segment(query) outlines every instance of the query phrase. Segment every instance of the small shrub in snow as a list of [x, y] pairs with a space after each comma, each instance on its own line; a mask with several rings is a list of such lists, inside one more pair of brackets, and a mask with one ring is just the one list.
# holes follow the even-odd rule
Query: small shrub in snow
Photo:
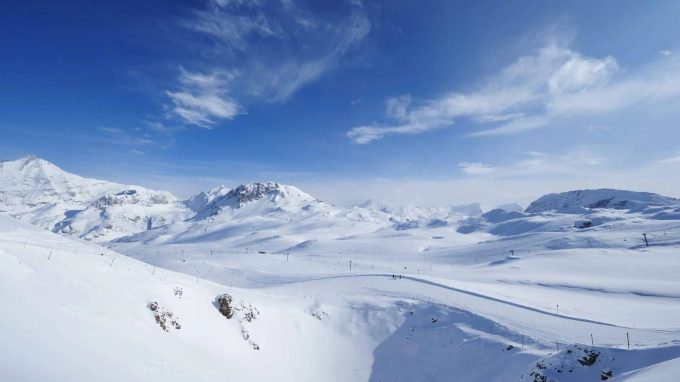
[[259, 314], [259, 310], [255, 307], [249, 303], [247, 304], [241, 300], [238, 305], [234, 309], [239, 312], [242, 320], [248, 322], [255, 320]]
[[582, 366], [590, 366], [594, 364], [597, 360], [599, 355], [599, 353], [594, 351], [590, 351], [586, 349], [582, 350], [584, 351], [585, 355], [581, 358], [577, 360]]
[[245, 323], [249, 323], [256, 319], [260, 313], [258, 309], [250, 304], [241, 300], [237, 304], [233, 302], [233, 298], [228, 294], [222, 294], [215, 298], [214, 304], [223, 316], [230, 320], [237, 313], [237, 319], [241, 327], [241, 332], [242, 338], [250, 344], [255, 351], [260, 349], [259, 345], [252, 340], [249, 332], [245, 326]]
[[178, 330], [181, 329], [181, 325], [177, 319], [172, 312], [166, 310], [162, 307], [155, 301], [148, 303], [147, 308], [153, 312], [156, 323], [161, 327], [164, 331], [169, 332], [169, 327], [172, 327]]
[[325, 311], [321, 310], [317, 310], [312, 312], [311, 311], [311, 315], [319, 320], [322, 320], [329, 317], [329, 316]]
[[175, 287], [174, 290], [174, 295], [181, 299], [183, 295], [183, 289], [179, 287]]

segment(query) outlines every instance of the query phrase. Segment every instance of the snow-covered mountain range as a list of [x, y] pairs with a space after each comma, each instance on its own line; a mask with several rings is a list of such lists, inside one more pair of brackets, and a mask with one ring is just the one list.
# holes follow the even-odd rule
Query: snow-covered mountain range
[[410, 205], [392, 206], [373, 200], [351, 208], [340, 207], [317, 199], [296, 187], [273, 182], [246, 184], [231, 188], [222, 185], [183, 200], [168, 192], [80, 177], [62, 170], [50, 162], [32, 156], [12, 161], [0, 162], [0, 211], [52, 231], [102, 243], [123, 243], [144, 242], [181, 243], [202, 241], [217, 242], [232, 248], [260, 247], [268, 251], [298, 250], [320, 245], [320, 241], [362, 237], [368, 235], [381, 236], [404, 232], [401, 236], [451, 236], [450, 229], [464, 235], [475, 233], [505, 236], [539, 231], [572, 229], [576, 219], [588, 226], [596, 226], [612, 220], [624, 220], [632, 216], [625, 213], [652, 219], [680, 219], [680, 200], [651, 193], [606, 189], [573, 191], [543, 196], [535, 201], [523, 212], [518, 205], [510, 205], [483, 212], [479, 205], [424, 207]]
[[[433, 207], [389, 206], [374, 200], [355, 207], [340, 207], [317, 199], [296, 187], [270, 182], [215, 188], [182, 200], [167, 192], [78, 177], [34, 156], [0, 163], [0, 298], [9, 306], [0, 313], [0, 353], [0, 379], [74, 381], [105, 380], [222, 380], [226, 376], [240, 380], [417, 381], [548, 381], [571, 382], [614, 380], [637, 382], [670, 380], [680, 372], [680, 296], [679, 292], [680, 205], [678, 199], [647, 193], [606, 189], [573, 191], [540, 197], [525, 210], [514, 204], [483, 211], [478, 205]], [[227, 319], [218, 308], [217, 298], [226, 292], [234, 300], [235, 319]], [[46, 339], [60, 346], [43, 346]]]
[[0, 211], [52, 231], [99, 242], [107, 242], [134, 236], [161, 227], [176, 231], [178, 227], [166, 228], [176, 223], [185, 228], [196, 225], [257, 221], [300, 222], [320, 221], [321, 227], [369, 224], [372, 229], [378, 226], [406, 229], [424, 225], [447, 225], [446, 218], [458, 218], [462, 215], [481, 213], [478, 205], [455, 207], [425, 208], [414, 206], [389, 207], [383, 204], [371, 203], [352, 208], [342, 208], [319, 200], [293, 186], [272, 182], [244, 184], [231, 189], [223, 185], [182, 200], [168, 192], [81, 177], [64, 171], [48, 161], [32, 156], [16, 160], [0, 162]]

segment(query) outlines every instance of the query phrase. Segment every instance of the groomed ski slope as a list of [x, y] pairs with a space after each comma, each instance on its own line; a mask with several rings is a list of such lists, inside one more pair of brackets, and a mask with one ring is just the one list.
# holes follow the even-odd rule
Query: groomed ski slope
[[[593, 366], [583, 366], [574, 361], [573, 371], [542, 370], [560, 381], [598, 380], [603, 369], [612, 369], [614, 377], [630, 381], [649, 381], [659, 375], [679, 372], [680, 331], [675, 324], [679, 302], [676, 296], [603, 292], [527, 284], [519, 291], [490, 281], [514, 267], [530, 269], [538, 267], [556, 275], [560, 272], [541, 262], [541, 256], [494, 265], [456, 265], [421, 262], [423, 273], [397, 272], [397, 259], [379, 261], [380, 255], [363, 257], [350, 272], [342, 255], [331, 257], [295, 255], [287, 261], [282, 254], [228, 255], [185, 253], [183, 257], [166, 256], [158, 267], [93, 245], [47, 232], [4, 216], [0, 218], [0, 297], [6, 304], [0, 323], [0, 379], [20, 381], [73, 381], [216, 380], [433, 381], [507, 381], [530, 380], [538, 362], [564, 366], [572, 343], [588, 343], [593, 332], [597, 350], [603, 354]], [[257, 308], [259, 314], [253, 322], [222, 317], [213, 304], [214, 297], [225, 292]], [[648, 249], [648, 258], [668, 265], [668, 273], [654, 271], [656, 278], [671, 284], [678, 281], [672, 276], [675, 252], [667, 249]], [[162, 330], [147, 305], [154, 300], [182, 325]], [[540, 289], [566, 293], [559, 313], [543, 302]], [[625, 317], [612, 307], [620, 303], [624, 310], [644, 302], [648, 315]], [[608, 275], [613, 281], [636, 272], [632, 270]], [[549, 257], [559, 269], [563, 255], [556, 253]], [[630, 337], [633, 350], [626, 350], [626, 332]], [[163, 269], [160, 265], [186, 272], [178, 273]], [[654, 283], [643, 287], [656, 290]]]

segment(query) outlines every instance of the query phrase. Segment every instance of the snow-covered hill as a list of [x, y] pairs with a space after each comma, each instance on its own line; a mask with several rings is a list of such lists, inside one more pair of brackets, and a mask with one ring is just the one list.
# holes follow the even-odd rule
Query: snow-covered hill
[[[250, 381], [351, 380], [357, 378], [366, 379], [371, 369], [353, 370], [370, 362], [373, 346], [384, 334], [371, 334], [367, 327], [382, 323], [389, 326], [397, 316], [388, 312], [372, 322], [366, 320], [362, 311], [349, 310], [343, 300], [325, 301], [323, 306], [298, 294], [270, 297], [263, 293], [229, 287], [186, 275], [161, 269], [88, 243], [77, 241], [24, 224], [0, 214], [0, 299], [4, 302], [0, 314], [0, 381], [26, 381], [214, 381], [233, 380]], [[232, 297], [234, 316], [228, 319], [214, 305], [217, 297], [226, 293]], [[357, 338], [348, 332], [363, 334]]]
[[142, 187], [125, 185], [82, 177], [65, 172], [50, 162], [31, 156], [13, 161], [0, 161], [0, 211], [49, 230], [100, 242], [104, 242], [182, 220], [190, 216], [191, 212], [181, 201], [168, 192], [151, 190]]
[[115, 192], [121, 190], [123, 186], [113, 183], [97, 180], [84, 178], [65, 172], [49, 162], [35, 157], [31, 156], [12, 161], [0, 161], [0, 211], [9, 213], [13, 215], [45, 228], [50, 228], [63, 219], [66, 211], [77, 210], [88, 204], [106, 192]]
[[598, 189], [594, 190], [578, 190], [555, 194], [546, 195], [531, 203], [525, 211], [529, 213], [539, 213], [548, 211], [571, 212], [579, 213], [586, 212], [590, 209], [601, 209], [605, 208], [614, 209], [622, 209], [634, 211], [641, 211], [650, 208], [659, 207], [680, 206], [680, 199], [671, 198], [652, 193], [609, 189]]

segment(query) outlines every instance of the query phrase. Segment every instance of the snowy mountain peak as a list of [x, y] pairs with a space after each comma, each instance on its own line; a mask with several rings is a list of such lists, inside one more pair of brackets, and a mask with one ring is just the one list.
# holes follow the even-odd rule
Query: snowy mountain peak
[[547, 211], [576, 212], [583, 212], [584, 210], [600, 208], [623, 209], [639, 211], [649, 207], [660, 206], [668, 206], [680, 204], [680, 200], [673, 198], [647, 192], [640, 192], [611, 189], [596, 189], [592, 190], [578, 190], [546, 195], [541, 197], [530, 204], [525, 211], [528, 213], [539, 213]]
[[190, 209], [195, 212], [199, 212], [214, 200], [227, 194], [230, 190], [230, 188], [224, 185], [219, 185], [219, 186], [208, 191], [207, 192], [203, 191], [195, 195], [184, 201], [184, 205]]
[[277, 182], [266, 182], [262, 183], [256, 182], [258, 183], [242, 184], [228, 192], [225, 197], [237, 202], [236, 208], [240, 207], [249, 202], [267, 197], [272, 201], [275, 201], [280, 198], [290, 198], [290, 197], [309, 200], [314, 200], [314, 198], [298, 189], [295, 187], [281, 184]]
[[282, 183], [267, 181], [269, 182], [259, 182], [247, 184], [241, 184], [209, 202], [196, 214], [196, 218], [199, 219], [216, 215], [221, 211], [228, 210], [234, 212], [238, 210], [248, 210], [239, 213], [239, 216], [252, 215], [262, 215], [277, 211], [298, 212], [302, 209], [310, 209], [312, 205], [325, 204], [308, 194], [293, 186], [281, 184]]
[[88, 179], [68, 173], [48, 161], [33, 156], [29, 156], [17, 160], [0, 162], [0, 206], [0, 210], [15, 212], [23, 212], [41, 207], [46, 207], [60, 203], [75, 204], [91, 202], [94, 197], [104, 192], [121, 188], [121, 185], [92, 179]]
[[369, 209], [380, 212], [387, 213], [391, 213], [392, 209], [390, 206], [374, 199], [369, 199], [364, 202], [357, 205], [357, 207]]
[[152, 190], [136, 186], [130, 186], [93, 179], [84, 178], [67, 172], [47, 161], [31, 155], [17, 160], [0, 162], [0, 211], [30, 222], [43, 228], [92, 240], [103, 241], [132, 234], [184, 219], [189, 216], [189, 211], [169, 192]]

